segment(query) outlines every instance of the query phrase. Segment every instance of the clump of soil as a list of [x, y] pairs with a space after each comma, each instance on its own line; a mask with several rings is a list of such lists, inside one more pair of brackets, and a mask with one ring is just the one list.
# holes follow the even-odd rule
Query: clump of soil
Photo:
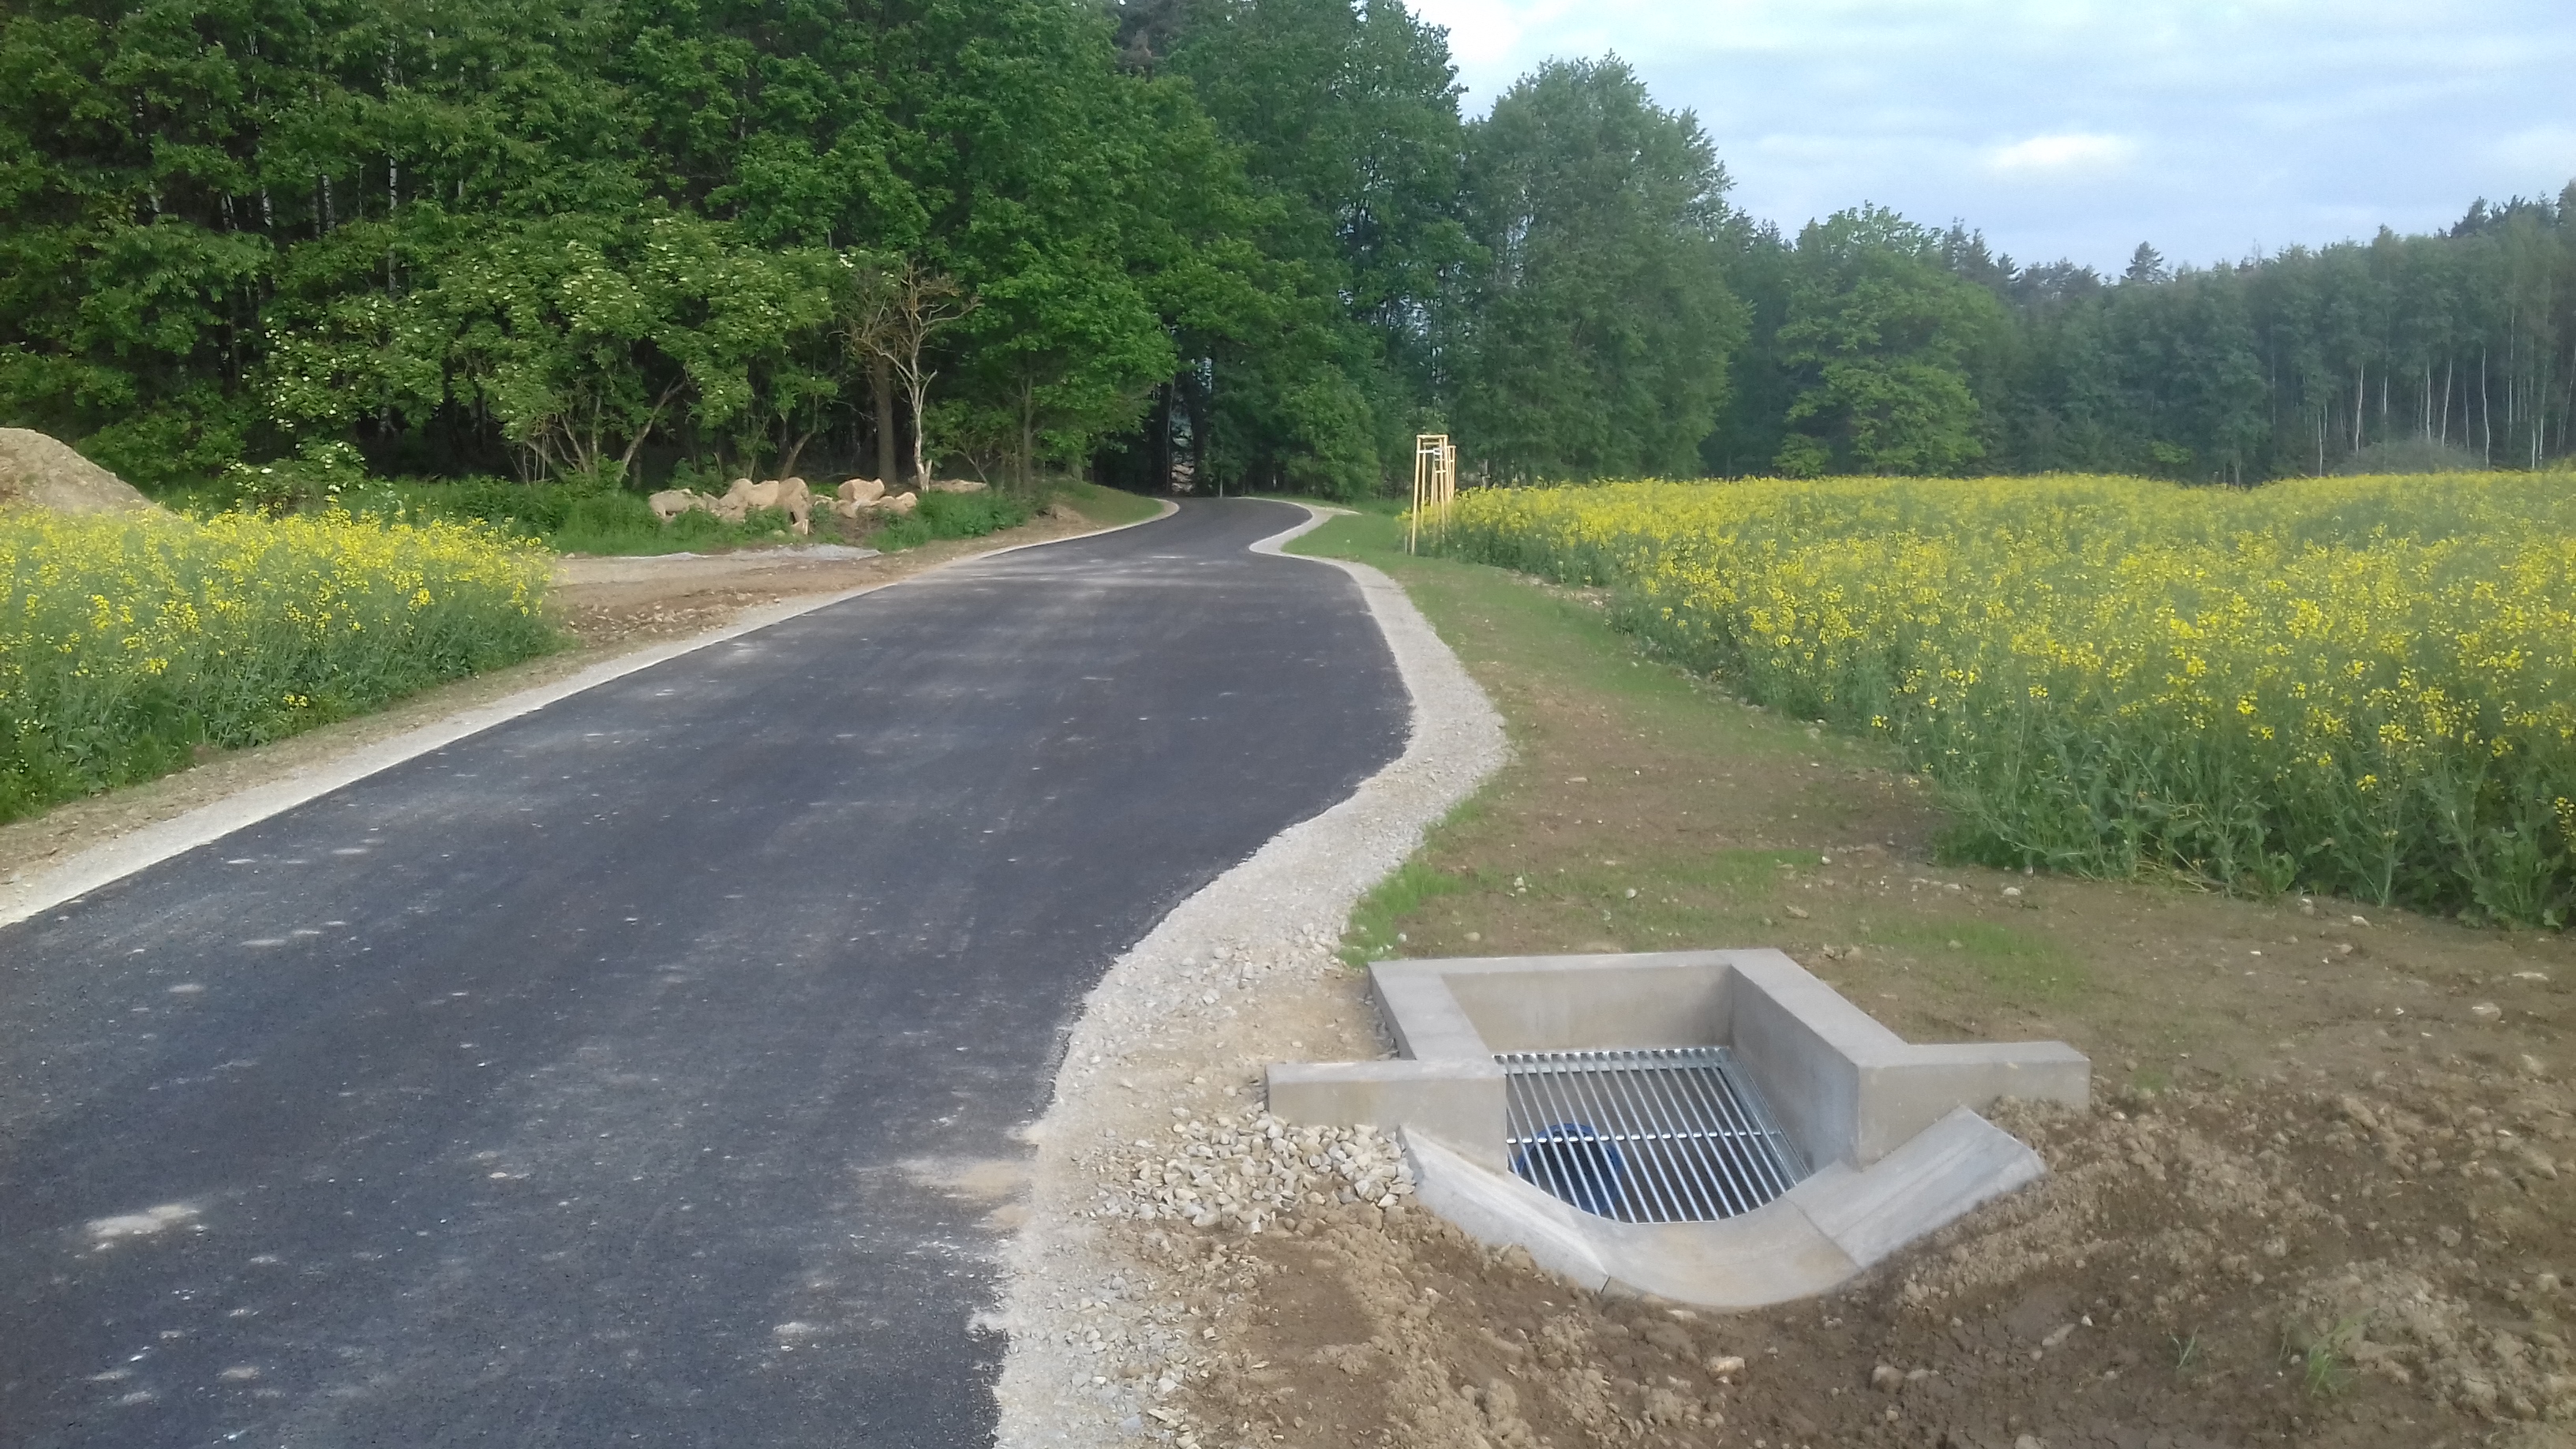
[[0, 428], [0, 510], [23, 508], [70, 514], [156, 509], [156, 505], [120, 478], [49, 435], [23, 429]]
[[2576, 1313], [2570, 1194], [2576, 1101], [2561, 1083], [2454, 1061], [2340, 1089], [2317, 1073], [2290, 1080], [2127, 1094], [2088, 1113], [2007, 1105], [1995, 1117], [2049, 1159], [2051, 1177], [1903, 1254], [1827, 1299], [1732, 1317], [1587, 1293], [1540, 1272], [1520, 1252], [1493, 1253], [1425, 1213], [1327, 1209], [1225, 1247], [1244, 1301], [1217, 1323], [1227, 1350], [1190, 1400], [1203, 1444], [1589, 1445], [2091, 1446], [2566, 1444], [2576, 1417], [2576, 1365], [2563, 1315]]

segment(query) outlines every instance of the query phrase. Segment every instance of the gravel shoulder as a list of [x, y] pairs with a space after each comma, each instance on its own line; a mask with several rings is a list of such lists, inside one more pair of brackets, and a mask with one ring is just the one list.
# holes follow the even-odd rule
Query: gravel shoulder
[[[1199, 1443], [1182, 1408], [1188, 1389], [1223, 1371], [1222, 1327], [1242, 1306], [1236, 1234], [1281, 1222], [1377, 1224], [1407, 1211], [1392, 1146], [1368, 1133], [1296, 1131], [1259, 1113], [1261, 1071], [1276, 1059], [1372, 1057], [1386, 1050], [1356, 978], [1335, 955], [1353, 904], [1506, 760], [1502, 718], [1401, 590], [1375, 568], [1319, 560], [1359, 582], [1410, 691], [1414, 716], [1406, 752], [1342, 803], [1288, 831], [1179, 906], [1107, 972], [1074, 1028], [1049, 1110], [1029, 1133], [1036, 1150], [1024, 1227], [1007, 1252], [1008, 1286], [999, 1324], [1011, 1342], [999, 1389], [1002, 1446], [1099, 1446], [1144, 1441]], [[1266, 542], [1268, 552], [1322, 522]]]

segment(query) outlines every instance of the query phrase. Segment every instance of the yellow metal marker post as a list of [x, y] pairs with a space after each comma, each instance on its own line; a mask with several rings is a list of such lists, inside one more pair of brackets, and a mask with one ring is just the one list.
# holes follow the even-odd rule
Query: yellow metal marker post
[[1413, 503], [1408, 530], [1407, 552], [1418, 554], [1423, 518], [1426, 511], [1432, 512], [1435, 530], [1444, 527], [1449, 506], [1454, 502], [1456, 490], [1456, 453], [1448, 435], [1417, 435]]

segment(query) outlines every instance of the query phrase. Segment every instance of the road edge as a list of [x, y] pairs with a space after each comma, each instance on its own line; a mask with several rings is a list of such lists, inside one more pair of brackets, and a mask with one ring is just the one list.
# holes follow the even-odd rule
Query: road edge
[[0, 929], [17, 924], [169, 859], [420, 756], [626, 676], [842, 602], [930, 578], [964, 564], [1146, 526], [1174, 516], [1179, 506], [1167, 498], [1155, 516], [1069, 535], [964, 554], [904, 577], [752, 608], [726, 625], [681, 639], [651, 644], [610, 658], [571, 675], [476, 706], [260, 784], [85, 849], [41, 873], [0, 887]]
[[[1179, 1039], [1205, 1054], [1208, 1075], [1224, 1076], [1233, 1064], [1225, 1025], [1239, 1018], [1212, 993], [1194, 1000], [1183, 991], [1189, 965], [1219, 953], [1279, 961], [1284, 978], [1266, 990], [1316, 989], [1347, 971], [1330, 948], [1359, 898], [1413, 854], [1431, 827], [1473, 795], [1509, 758], [1504, 718], [1399, 584], [1373, 567], [1353, 561], [1287, 554], [1284, 547], [1340, 513], [1300, 502], [1308, 521], [1251, 544], [1250, 551], [1341, 570], [1356, 583], [1408, 693], [1411, 717], [1404, 752], [1342, 800], [1284, 831], [1172, 910], [1114, 963], [1083, 1001], [1043, 1114], [1025, 1133], [1035, 1147], [1025, 1224], [1002, 1248], [1003, 1288], [999, 1310], [980, 1326], [1008, 1335], [997, 1385], [999, 1449], [1134, 1443], [1148, 1413], [1167, 1425], [1164, 1411], [1099, 1377], [1076, 1307], [1118, 1274], [1136, 1271], [1105, 1244], [1090, 1215], [1102, 1184], [1083, 1160], [1147, 1095], [1118, 1075], [1129, 1052], [1168, 1050]], [[1142, 1104], [1159, 1115], [1164, 1099]]]

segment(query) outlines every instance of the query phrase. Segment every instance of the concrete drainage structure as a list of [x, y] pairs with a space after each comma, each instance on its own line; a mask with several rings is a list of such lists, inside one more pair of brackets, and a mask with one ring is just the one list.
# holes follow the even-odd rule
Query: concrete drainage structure
[[1294, 1120], [1399, 1132], [1415, 1172], [1419, 1201], [1490, 1245], [1523, 1247], [1542, 1265], [1595, 1289], [1618, 1288], [1712, 1308], [1748, 1308], [1821, 1294], [1985, 1202], [2037, 1180], [2046, 1169], [2030, 1149], [1977, 1114], [2004, 1097], [2086, 1105], [2090, 1061], [2064, 1043], [1909, 1045], [1776, 949], [1389, 962], [1372, 967], [1374, 993], [1401, 1053], [1394, 1061], [1280, 1064], [1268, 1071], [1269, 1110]]

